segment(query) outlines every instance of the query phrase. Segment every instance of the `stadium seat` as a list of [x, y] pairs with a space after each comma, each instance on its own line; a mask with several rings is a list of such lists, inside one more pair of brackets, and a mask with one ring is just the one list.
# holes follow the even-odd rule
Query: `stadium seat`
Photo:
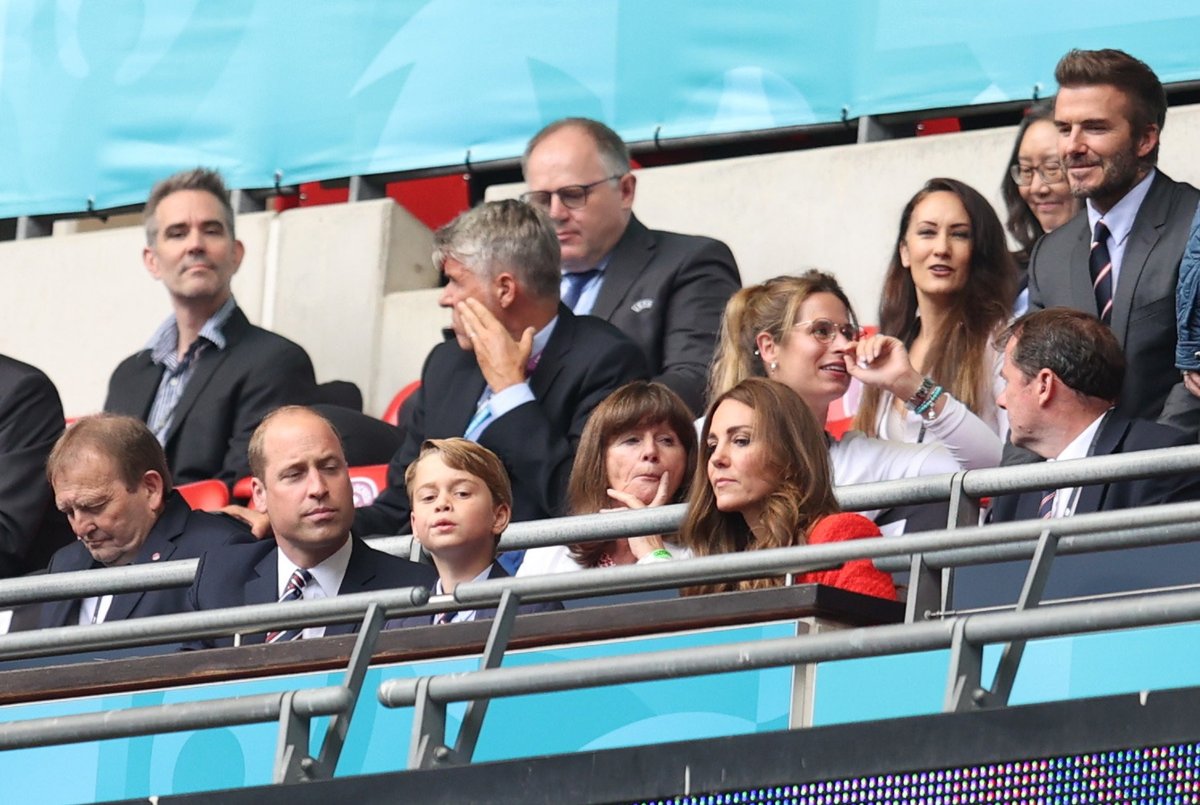
[[380, 419], [394, 426], [399, 426], [399, 415], [403, 405], [412, 394], [419, 388], [421, 384], [420, 380], [415, 380], [402, 388], [394, 397]]
[[175, 487], [193, 509], [208, 511], [218, 510], [230, 503], [230, 497], [228, 489], [224, 483], [215, 479], [209, 479], [180, 485]]

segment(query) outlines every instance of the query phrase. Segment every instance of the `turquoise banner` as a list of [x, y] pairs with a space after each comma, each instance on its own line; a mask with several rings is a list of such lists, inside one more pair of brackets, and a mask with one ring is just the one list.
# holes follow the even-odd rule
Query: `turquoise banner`
[[271, 187], [278, 173], [282, 184], [514, 157], [540, 125], [566, 114], [599, 117], [633, 141], [758, 130], [841, 120], [871, 114], [1021, 99], [1053, 93], [1053, 64], [1070, 47], [1121, 47], [1148, 61], [1166, 82], [1200, 79], [1200, 7], [1176, 2], [1048, 4], [1031, 0], [991, 0], [954, 4], [929, 0], [850, 0], [833, 4], [786, 0], [508, 0], [334, 0], [306, 3], [283, 0], [0, 0], [0, 218], [141, 203], [155, 179], [198, 163], [221, 168], [235, 187]]

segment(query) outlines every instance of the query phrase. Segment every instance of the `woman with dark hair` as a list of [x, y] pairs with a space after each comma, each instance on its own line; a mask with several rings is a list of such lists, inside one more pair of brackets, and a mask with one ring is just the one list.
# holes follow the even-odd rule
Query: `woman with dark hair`
[[1013, 315], [1021, 315], [1027, 307], [1027, 268], [1033, 247], [1041, 236], [1068, 222], [1079, 210], [1079, 202], [1071, 193], [1065, 170], [1062, 165], [1058, 145], [1059, 136], [1054, 122], [1053, 103], [1040, 102], [1030, 107], [1018, 128], [1007, 171], [1002, 181], [1001, 190], [1007, 211], [1006, 228], [1020, 247], [1013, 254], [1018, 270], [1018, 296]]
[[[999, 390], [999, 358], [992, 345], [993, 336], [1009, 319], [1015, 293], [1016, 267], [1007, 249], [1002, 226], [988, 202], [974, 189], [954, 179], [938, 178], [928, 181], [903, 209], [895, 248], [884, 282], [879, 316], [880, 334], [861, 341], [854, 351], [854, 374], [867, 384], [854, 424], [865, 433], [882, 438], [916, 442], [938, 437], [948, 445], [964, 467], [996, 465], [1007, 424], [994, 399]], [[950, 419], [958, 432], [953, 441], [945, 437]], [[992, 462], [980, 462], [982, 455], [994, 455]]]
[[[746, 378], [713, 401], [705, 418], [701, 436], [707, 462], [696, 470], [691, 487], [688, 510], [680, 532], [681, 543], [698, 556], [877, 537], [881, 534], [875, 524], [859, 514], [841, 513], [833, 491], [833, 476], [823, 428], [800, 398], [783, 384], [760, 378]], [[838, 569], [805, 573], [796, 578], [796, 583], [820, 583], [860, 593], [895, 599], [895, 589], [891, 578], [865, 559], [850, 561]], [[689, 594], [765, 588], [782, 585], [780, 577], [709, 585], [684, 591]]]
[[[569, 512], [579, 514], [638, 508], [681, 502], [696, 461], [696, 440], [690, 409], [677, 394], [658, 382], [634, 381], [616, 390], [593, 410], [581, 435], [568, 488]], [[661, 536], [647, 536], [569, 546], [550, 546], [528, 550], [517, 575], [525, 576], [595, 567], [662, 561], [680, 556], [680, 549], [665, 542]]]

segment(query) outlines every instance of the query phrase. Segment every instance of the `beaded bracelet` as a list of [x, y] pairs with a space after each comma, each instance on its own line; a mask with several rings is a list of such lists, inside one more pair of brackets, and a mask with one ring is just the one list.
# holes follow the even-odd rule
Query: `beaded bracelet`
[[919, 416], [925, 415], [927, 411], [931, 411], [934, 404], [944, 391], [943, 387], [939, 385], [935, 387], [926, 400], [918, 407], [913, 411]]
[[909, 410], [915, 411], [928, 400], [928, 398], [934, 388], [934, 383], [930, 377], [922, 377], [922, 383], [909, 399], [904, 403]]

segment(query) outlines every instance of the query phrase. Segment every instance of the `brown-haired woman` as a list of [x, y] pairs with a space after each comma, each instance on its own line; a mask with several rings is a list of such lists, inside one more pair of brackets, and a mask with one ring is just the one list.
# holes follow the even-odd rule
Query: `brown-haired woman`
[[[747, 378], [725, 392], [711, 403], [701, 434], [706, 462], [695, 473], [689, 497], [689, 508], [680, 532], [680, 541], [697, 556], [876, 537], [880, 532], [873, 522], [858, 514], [841, 513], [833, 492], [832, 473], [824, 429], [801, 399], [783, 384], [760, 378]], [[797, 583], [820, 583], [860, 593], [895, 599], [895, 589], [891, 578], [865, 559], [850, 561], [837, 570], [809, 572], [797, 577]], [[780, 586], [782, 578], [768, 578], [716, 584], [686, 590], [690, 594]]]
[[[677, 394], [659, 383], [637, 380], [616, 390], [593, 410], [581, 435], [568, 487], [569, 511], [576, 515], [681, 502], [686, 493], [686, 480], [691, 477], [696, 460], [696, 441], [690, 409]], [[583, 568], [653, 562], [679, 557], [681, 549], [664, 541], [659, 535], [570, 546], [550, 546], [528, 550], [517, 575], [522, 576], [577, 570]]]

